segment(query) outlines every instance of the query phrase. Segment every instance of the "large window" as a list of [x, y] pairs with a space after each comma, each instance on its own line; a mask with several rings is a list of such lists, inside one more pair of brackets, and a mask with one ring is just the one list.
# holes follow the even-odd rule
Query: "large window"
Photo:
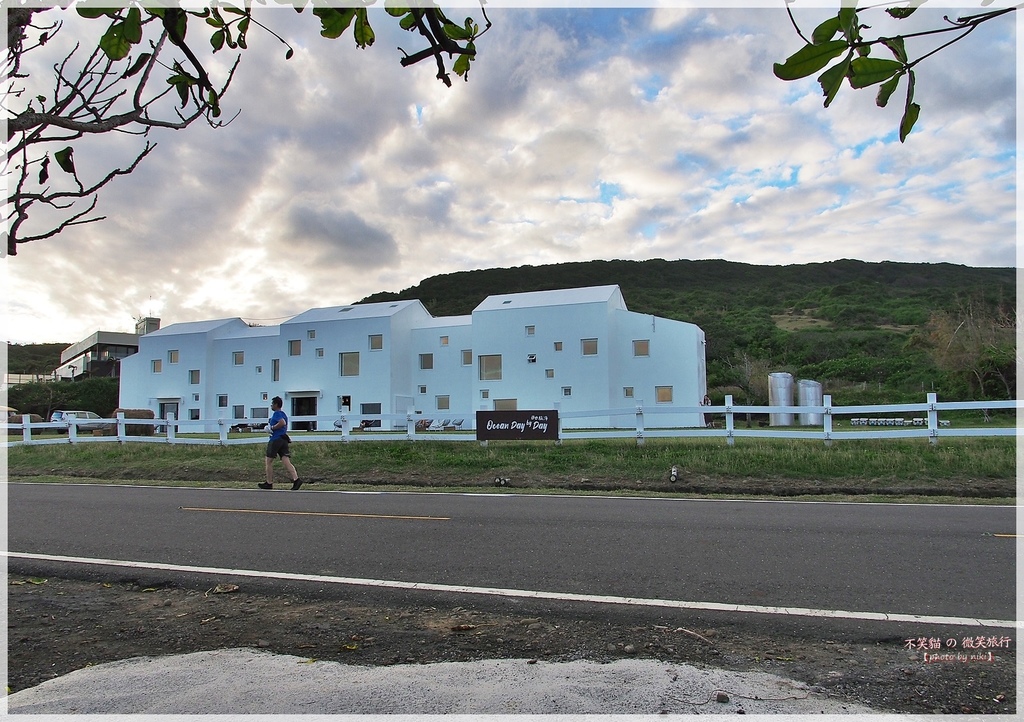
[[419, 368], [422, 370], [428, 370], [433, 369], [433, 353], [425, 353], [423, 354], [419, 354]]
[[648, 339], [633, 340], [633, 355], [636, 357], [649, 357], [649, 347], [650, 343]]
[[245, 410], [243, 405], [233, 405], [233, 419], [240, 419], [245, 418]]
[[344, 352], [339, 355], [339, 372], [341, 376], [358, 376], [360, 363], [359, 356], [359, 352]]
[[499, 353], [494, 355], [479, 355], [479, 379], [485, 381], [502, 380], [502, 358]]
[[494, 405], [494, 410], [499, 411], [517, 411], [517, 399], [495, 399], [493, 403]]
[[598, 351], [598, 339], [595, 338], [581, 339], [581, 351], [584, 356], [588, 356], [597, 355]]
[[383, 334], [372, 334], [368, 336], [369, 350], [382, 350], [383, 346]]
[[179, 350], [168, 350], [168, 364], [177, 364], [179, 361]]
[[296, 339], [294, 340], [289, 340], [288, 345], [288, 356], [297, 356], [301, 355], [301, 340]]
[[673, 386], [655, 386], [656, 403], [672, 403], [673, 399]]
[[462, 366], [470, 366], [472, 363], [472, 350], [468, 349], [461, 350]]
[[436, 398], [436, 410], [448, 410], [450, 407], [450, 399], [449, 395], [437, 395]]
[[189, 383], [194, 385], [200, 383], [200, 370], [194, 369], [189, 371]]

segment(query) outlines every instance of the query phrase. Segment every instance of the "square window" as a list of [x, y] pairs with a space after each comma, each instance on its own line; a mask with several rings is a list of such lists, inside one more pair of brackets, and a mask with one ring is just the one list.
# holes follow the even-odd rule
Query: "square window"
[[268, 392], [262, 392], [261, 395], [261, 400], [265, 401], [268, 400], [269, 396]]
[[360, 366], [359, 352], [344, 352], [339, 355], [339, 376], [359, 376]]
[[655, 386], [656, 403], [672, 403], [673, 399], [673, 386]]
[[598, 351], [598, 339], [594, 338], [581, 340], [581, 348], [583, 356], [590, 356], [597, 355]]
[[422, 394], [426, 394], [427, 392], [427, 386], [425, 385], [420, 385], [419, 388], [419, 393]]
[[481, 392], [481, 399], [485, 399], [489, 398], [489, 390], [487, 389], [482, 389]]
[[168, 350], [168, 363], [173, 364], [177, 364], [179, 361], [179, 350]]
[[316, 337], [316, 333], [315, 329], [311, 329], [307, 330], [307, 338], [311, 340], [315, 339]]
[[480, 380], [501, 380], [502, 376], [502, 358], [499, 353], [494, 355], [483, 355], [479, 356], [479, 376]]
[[633, 340], [633, 353], [634, 357], [649, 357], [649, 340], [645, 339], [641, 340]]
[[152, 373], [157, 374], [162, 373], [162, 359], [155, 359], [151, 361], [151, 369]]
[[369, 350], [382, 350], [383, 346], [383, 334], [372, 334], [368, 336]]
[[244, 364], [244, 352], [240, 351], [236, 351], [232, 353], [233, 365], [239, 366]]
[[449, 336], [445, 335], [444, 335], [440, 337], [440, 346], [444, 347], [448, 346], [449, 342]]
[[554, 351], [559, 352], [563, 351], [563, 344], [561, 341], [557, 341], [555, 342], [554, 343]]
[[623, 394], [624, 398], [634, 398], [634, 387], [628, 386], [623, 388]]
[[535, 334], [535, 326], [533, 325], [527, 325], [525, 328], [526, 336], [534, 336]]
[[234, 405], [233, 408], [233, 419], [240, 419], [245, 418], [245, 411], [243, 405]]
[[436, 410], [448, 410], [450, 407], [450, 395], [437, 395], [436, 398]]
[[195, 402], [199, 402], [200, 398], [199, 394], [193, 394], [193, 399]]
[[262, 374], [263, 370], [263, 369], [262, 365], [257, 365], [255, 368], [255, 373], [260, 374]]
[[288, 356], [297, 356], [301, 355], [301, 340], [296, 339], [294, 340], [288, 340]]
[[433, 353], [427, 353], [425, 354], [419, 354], [419, 368], [422, 370], [428, 370], [433, 369]]
[[564, 397], [568, 397], [572, 395], [572, 388], [567, 386], [562, 388], [562, 394]]
[[472, 365], [472, 350], [466, 349], [461, 351], [462, 365], [467, 366]]
[[189, 371], [189, 383], [193, 385], [200, 383], [200, 370], [196, 369]]
[[250, 411], [250, 418], [255, 419], [269, 418], [269, 407], [253, 407]]
[[324, 348], [320, 347], [322, 348], [316, 348], [315, 351], [315, 357], [318, 358], [324, 358]]
[[545, 374], [546, 378], [552, 379], [555, 375], [554, 370], [553, 368], [547, 368], [549, 369], [545, 369]]
[[200, 410], [196, 408], [192, 408], [194, 409], [189, 409], [189, 420], [196, 421], [200, 419]]
[[537, 358], [536, 354], [528, 354], [527, 358], [527, 362], [532, 364], [537, 362]]
[[225, 393], [217, 396], [218, 402], [218, 408], [228, 408], [228, 397]]

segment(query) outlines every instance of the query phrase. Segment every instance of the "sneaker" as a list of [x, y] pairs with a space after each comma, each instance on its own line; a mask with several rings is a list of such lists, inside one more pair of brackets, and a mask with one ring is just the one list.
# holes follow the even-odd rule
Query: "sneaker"
[[258, 488], [268, 490], [273, 489], [273, 483], [262, 482], [258, 484]]
[[303, 483], [303, 481], [302, 480], [297, 478], [293, 482], [293, 486], [292, 484], [291, 490], [299, 490]]

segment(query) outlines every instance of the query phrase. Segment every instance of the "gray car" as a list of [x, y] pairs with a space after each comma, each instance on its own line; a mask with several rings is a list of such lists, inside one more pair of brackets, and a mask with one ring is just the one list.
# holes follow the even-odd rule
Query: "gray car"
[[76, 424], [77, 430], [82, 431], [102, 430], [107, 428], [111, 425], [106, 422], [96, 413], [89, 411], [63, 410], [58, 410], [51, 413], [50, 422], [70, 425], [72, 418], [77, 419]]

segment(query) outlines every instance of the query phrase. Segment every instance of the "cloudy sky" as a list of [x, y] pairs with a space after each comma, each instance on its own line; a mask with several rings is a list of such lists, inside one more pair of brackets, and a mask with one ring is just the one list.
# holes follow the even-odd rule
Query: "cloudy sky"
[[[98, 211], [108, 218], [23, 247], [5, 260], [5, 336], [14, 343], [74, 342], [97, 330], [132, 331], [137, 315], [154, 315], [169, 323], [234, 316], [269, 324], [313, 307], [350, 303], [376, 291], [406, 289], [428, 276], [462, 270], [602, 259], [725, 259], [757, 264], [790, 264], [849, 259], [1015, 266], [1015, 20], [1001, 20], [921, 65], [916, 88], [922, 116], [907, 144], [897, 139], [903, 87], [885, 110], [874, 106], [874, 91], [845, 89], [827, 111], [815, 80], [784, 83], [773, 76], [772, 67], [802, 46], [780, 4], [756, 8], [517, 8], [488, 5], [493, 28], [481, 38], [469, 83], [440, 84], [431, 61], [401, 69], [399, 46], [414, 53], [418, 40], [377, 9], [370, 12], [378, 42], [358, 51], [348, 35], [334, 42], [320, 37], [314, 16], [276, 8], [256, 15], [293, 44], [294, 58], [270, 34], [254, 32], [225, 103], [225, 115], [242, 112], [227, 128], [153, 132], [158, 147], [132, 176], [117, 181], [101, 196]], [[141, 146], [136, 136], [109, 136], [75, 152], [80, 175], [97, 175]], [[68, 16], [59, 41], [95, 38], [100, 24]], [[829, 11], [796, 7], [808, 33]], [[209, 62], [210, 74], [222, 73], [229, 58], [222, 52]], [[482, 19], [478, 8], [451, 12]], [[934, 22], [947, 8], [915, 22]]]

